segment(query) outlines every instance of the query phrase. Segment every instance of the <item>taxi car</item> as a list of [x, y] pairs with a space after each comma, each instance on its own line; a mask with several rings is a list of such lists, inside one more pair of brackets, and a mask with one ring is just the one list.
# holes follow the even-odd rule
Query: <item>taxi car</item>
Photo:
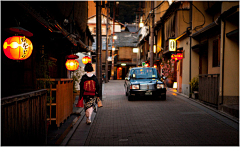
[[128, 95], [128, 100], [130, 101], [140, 96], [151, 96], [159, 98], [163, 100], [166, 100], [166, 88], [164, 84], [161, 80], [161, 78], [156, 69], [157, 68], [151, 67], [133, 67], [135, 68], [131, 68], [127, 74], [124, 85], [126, 94], [127, 97]]

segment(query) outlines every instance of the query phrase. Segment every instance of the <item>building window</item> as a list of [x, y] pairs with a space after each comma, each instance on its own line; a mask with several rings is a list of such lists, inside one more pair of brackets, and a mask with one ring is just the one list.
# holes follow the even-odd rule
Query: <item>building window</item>
[[213, 67], [219, 67], [220, 65], [220, 38], [219, 38], [213, 41]]

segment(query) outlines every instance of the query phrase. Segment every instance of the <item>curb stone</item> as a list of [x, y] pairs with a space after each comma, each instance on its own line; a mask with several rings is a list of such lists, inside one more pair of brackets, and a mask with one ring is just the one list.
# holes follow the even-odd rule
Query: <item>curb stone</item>
[[80, 115], [81, 116], [74, 118], [78, 120], [75, 122], [73, 120], [74, 125], [72, 125], [72, 129], [71, 129], [63, 140], [61, 144], [59, 145], [64, 146], [66, 146], [74, 133], [79, 125], [83, 119], [85, 115], [84, 111], [83, 110], [85, 109], [81, 109]]

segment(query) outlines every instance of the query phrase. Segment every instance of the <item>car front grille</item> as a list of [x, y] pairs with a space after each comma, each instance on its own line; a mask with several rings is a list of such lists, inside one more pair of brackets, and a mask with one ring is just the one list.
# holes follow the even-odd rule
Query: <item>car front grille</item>
[[141, 84], [140, 87], [141, 90], [154, 90], [155, 88], [154, 84]]

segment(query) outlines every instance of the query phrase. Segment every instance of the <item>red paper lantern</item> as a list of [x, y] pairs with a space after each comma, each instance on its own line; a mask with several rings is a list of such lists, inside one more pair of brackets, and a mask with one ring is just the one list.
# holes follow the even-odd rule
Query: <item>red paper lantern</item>
[[178, 54], [173, 54], [171, 55], [171, 59], [180, 60], [183, 58], [183, 54], [181, 53], [176, 53]]
[[14, 36], [6, 39], [3, 45], [3, 49], [4, 53], [9, 59], [18, 60], [24, 60], [28, 58], [32, 53], [33, 47], [32, 43], [29, 39], [24, 36]]
[[78, 69], [79, 65], [79, 62], [77, 60], [73, 59], [67, 59], [66, 64], [65, 64], [67, 69], [70, 71], [74, 71]]
[[183, 54], [181, 53], [177, 53], [177, 55], [175, 55], [175, 60], [178, 59], [176, 60], [181, 60], [183, 58]]
[[82, 63], [84, 64], [91, 63], [91, 58], [87, 56], [86, 56], [82, 58]]

